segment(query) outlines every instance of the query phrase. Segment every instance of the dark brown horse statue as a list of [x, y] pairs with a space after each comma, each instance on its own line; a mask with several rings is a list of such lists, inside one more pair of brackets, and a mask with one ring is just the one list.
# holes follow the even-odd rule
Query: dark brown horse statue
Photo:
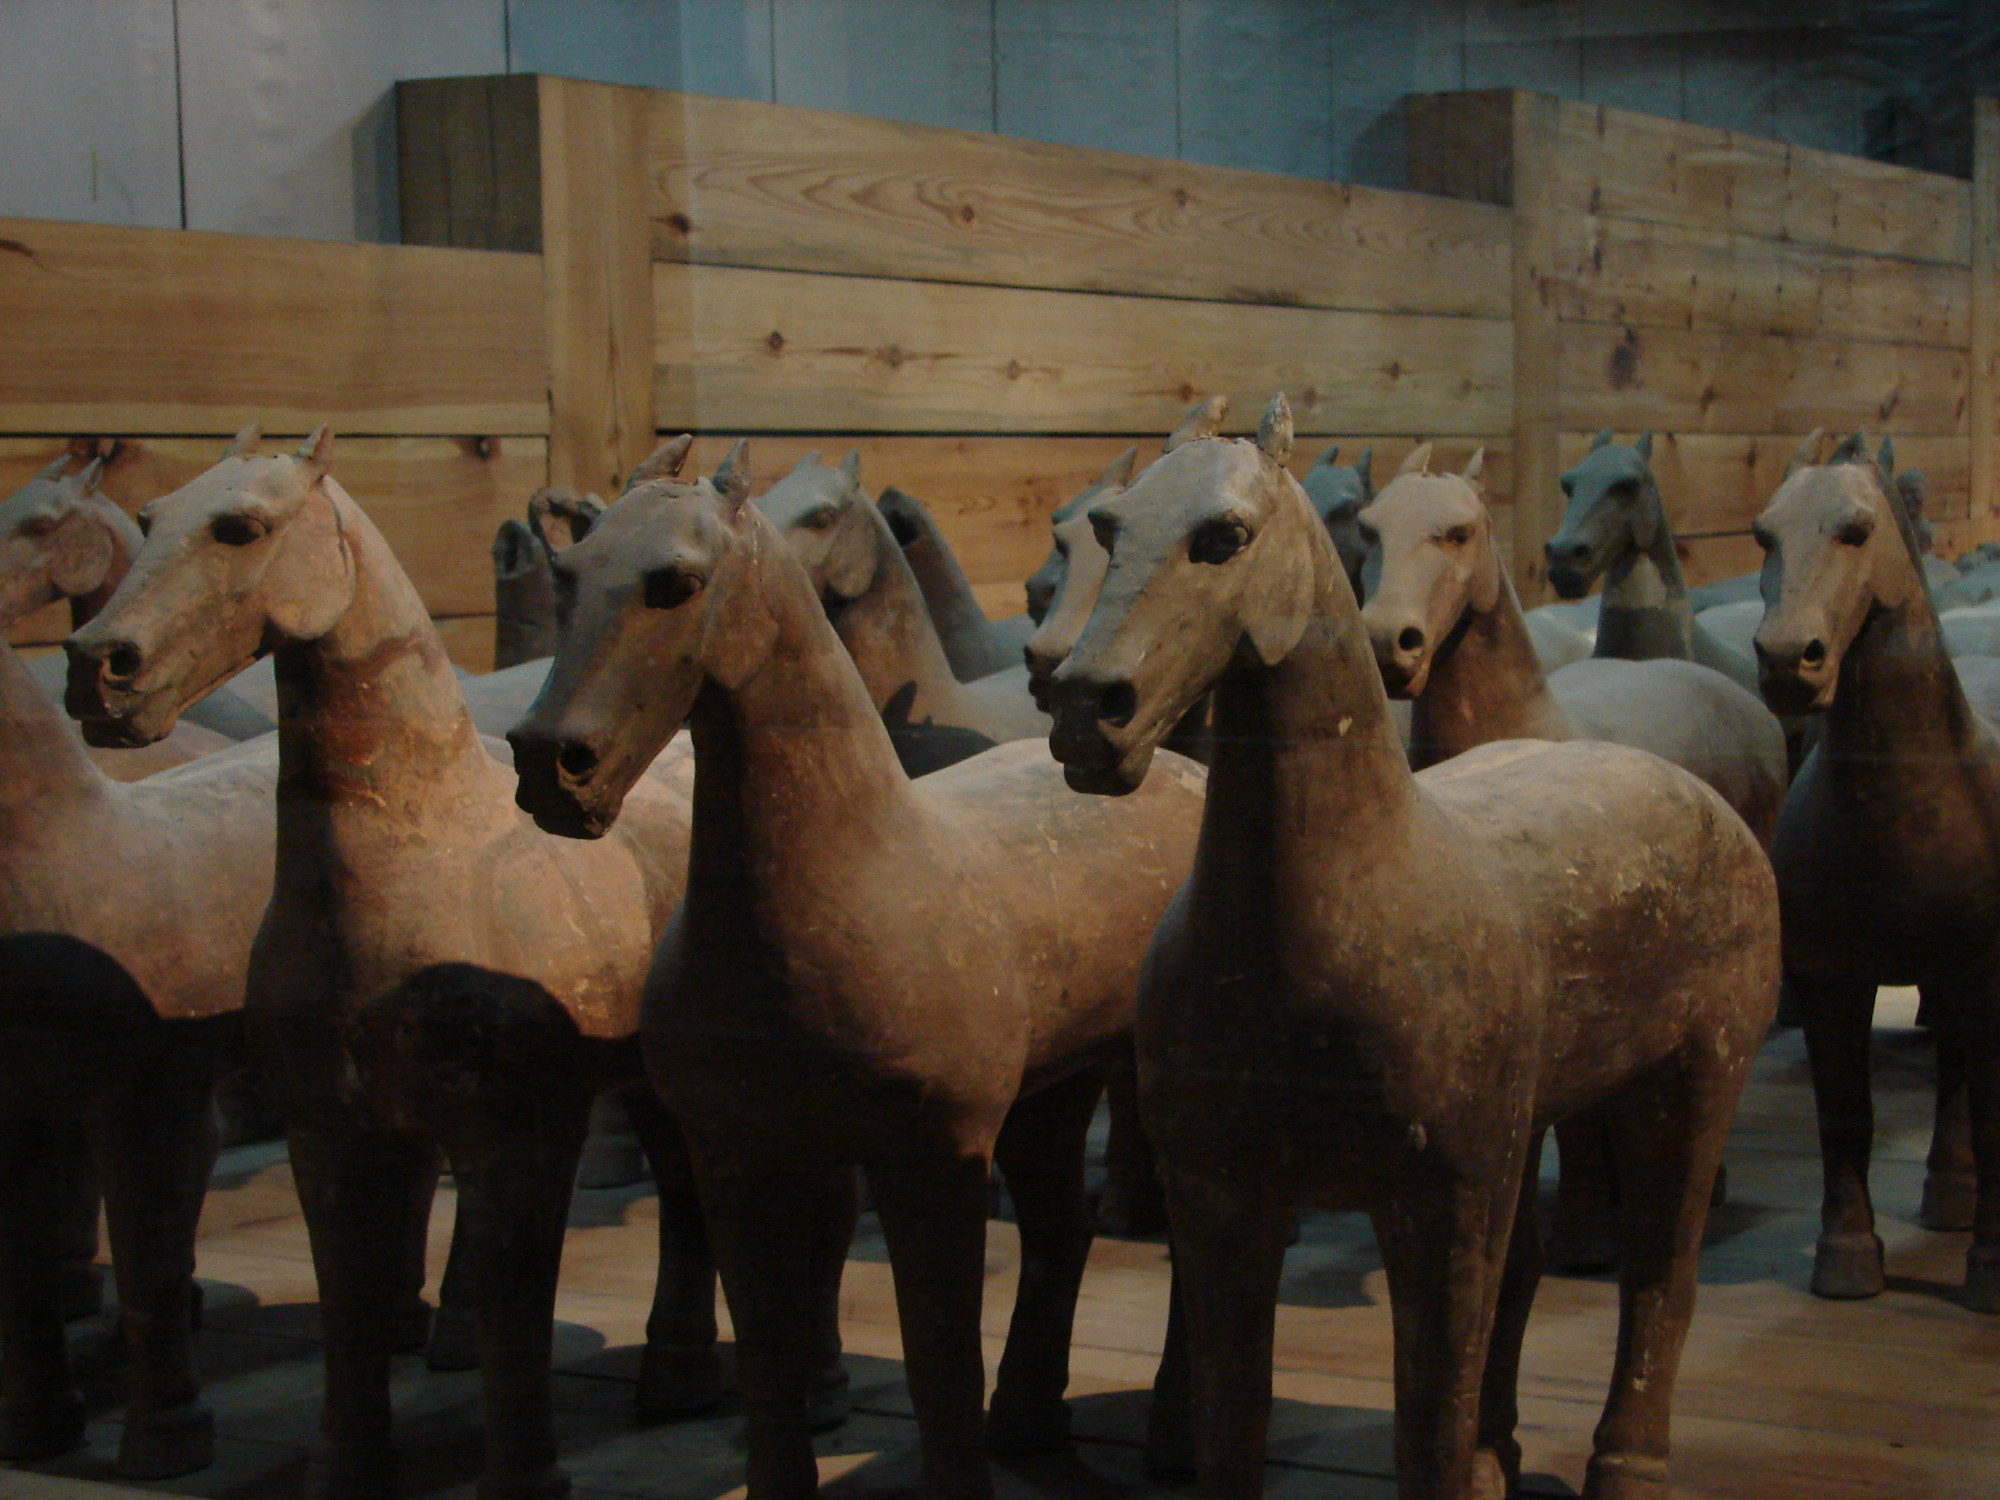
[[[1112, 805], [1072, 798], [1041, 743], [1006, 744], [913, 782], [902, 769], [871, 695], [827, 617], [818, 590], [731, 463], [713, 482], [645, 484], [627, 493], [556, 567], [575, 600], [543, 699], [513, 735], [522, 802], [546, 828], [588, 838], [613, 828], [641, 771], [685, 720], [695, 740], [694, 820], [686, 899], [656, 954], [647, 987], [645, 1041], [651, 1078], [687, 1130], [736, 1329], [753, 1500], [812, 1495], [817, 1470], [804, 1419], [811, 1368], [807, 1290], [846, 1246], [857, 1162], [866, 1170], [888, 1242], [927, 1496], [979, 1499], [992, 1493], [984, 1446], [1027, 1452], [1066, 1444], [1068, 1335], [1091, 1232], [1083, 1182], [1083, 1140], [1100, 1089], [1096, 1064], [1128, 1035], [1140, 950], [1190, 860], [1202, 791], [1201, 769], [1177, 758], [1142, 796]], [[982, 1424], [981, 1299], [988, 1175], [996, 1160], [1016, 1202], [1025, 1268], [988, 1423]]]
[[755, 502], [784, 537], [805, 568], [888, 729], [904, 767], [913, 776], [935, 770], [1002, 743], [1046, 737], [1048, 721], [1029, 696], [1026, 668], [1018, 664], [971, 682], [961, 682], [951, 668], [910, 565], [885, 516], [860, 488], [856, 452], [834, 467], [820, 464], [814, 452]]
[[1362, 595], [1362, 572], [1370, 545], [1360, 526], [1359, 515], [1374, 499], [1375, 489], [1372, 476], [1372, 448], [1364, 448], [1355, 464], [1344, 467], [1338, 463], [1340, 445], [1336, 442], [1323, 451], [1300, 479], [1302, 489], [1328, 531], [1338, 557], [1358, 598]]
[[1190, 442], [1092, 512], [1113, 559], [1089, 627], [1056, 677], [1055, 749], [1078, 789], [1126, 795], [1146, 785], [1159, 738], [1202, 693], [1215, 693], [1216, 752], [1195, 868], [1151, 941], [1138, 1025], [1142, 1110], [1164, 1169], [1189, 1338], [1201, 1493], [1218, 1498], [1261, 1493], [1279, 1266], [1298, 1203], [1371, 1213], [1387, 1271], [1395, 1325], [1397, 1490], [1404, 1500], [1458, 1500], [1509, 1493], [1518, 1478], [1515, 1387], [1522, 1333], [1539, 1269], [1534, 1162], [1546, 1126], [1592, 1104], [1608, 1108], [1634, 1189], [1627, 1197], [1618, 1362], [1583, 1492], [1594, 1500], [1664, 1497], [1674, 1374], [1690, 1317], [1708, 1194], [1734, 1105], [1777, 998], [1777, 900], [1769, 865], [1744, 822], [1708, 786], [1653, 756], [1607, 744], [1502, 743], [1413, 777], [1391, 725], [1379, 669], [1331, 541], [1290, 473], [1291, 417], [1280, 397], [1252, 441]]
[[954, 676], [964, 683], [1017, 667], [1032, 623], [1024, 614], [995, 621], [987, 617], [948, 542], [923, 503], [897, 486], [885, 487], [877, 503], [910, 566]]
[[553, 656], [557, 637], [556, 605], [549, 567], [551, 554], [581, 538], [604, 508], [596, 495], [580, 495], [566, 486], [550, 486], [537, 490], [529, 499], [526, 521], [509, 518], [498, 527], [492, 547], [496, 599], [494, 661], [496, 671]]
[[[276, 743], [268, 737], [130, 785], [109, 781], [11, 649], [0, 644], [0, 1460], [36, 1460], [65, 1452], [84, 1441], [84, 1407], [67, 1362], [60, 1286], [68, 1205], [87, 1189], [91, 1162], [103, 1192], [125, 1344], [127, 1400], [117, 1466], [123, 1476], [157, 1480], [211, 1463], [214, 1429], [190, 1357], [195, 1232], [215, 1153], [214, 1086], [234, 1056], [249, 948], [271, 890]], [[88, 1161], [73, 1148], [79, 1134], [88, 1141]]]
[[[281, 697], [275, 884], [249, 960], [244, 1022], [250, 1054], [284, 1119], [319, 1280], [325, 1326], [326, 1394], [307, 1489], [312, 1496], [374, 1500], [395, 1490], [387, 1373], [409, 1244], [427, 1212], [441, 1142], [456, 1172], [487, 1403], [485, 1495], [560, 1495], [569, 1484], [555, 1463], [548, 1390], [553, 1297], [576, 1160], [593, 1095], [636, 1074], [638, 1000], [651, 949], [684, 883], [691, 761], [679, 748], [640, 781], [618, 836], [589, 846], [545, 836], [516, 808], [505, 748], [484, 743], [418, 595], [367, 515], [328, 474], [332, 436], [323, 428], [293, 457], [233, 456], [147, 508], [148, 539], [116, 597], [70, 644], [70, 705], [96, 738], [140, 741], [164, 733], [181, 706], [265, 651], [275, 652]], [[641, 1400], [714, 1399], [713, 1294], [699, 1218], [672, 1121], [656, 1110], [645, 1131], [662, 1189], [662, 1294], [650, 1332]]]
[[[1801, 1000], [1818, 1110], [1826, 1191], [1812, 1287], [1826, 1297], [1866, 1297], [1884, 1289], [1883, 1255], [1867, 1183], [1873, 1135], [1869, 1055], [1876, 987], [1916, 983], [1939, 1042], [1939, 1121], [1925, 1193], [1925, 1220], [1973, 1227], [1964, 1296], [1979, 1311], [2000, 1312], [2000, 1054], [1995, 1020], [2000, 1014], [2000, 742], [1971, 709], [1943, 644], [1907, 520], [1894, 500], [1890, 445], [1873, 464], [1858, 437], [1841, 444], [1828, 464], [1803, 451], [1754, 527], [1764, 549], [1765, 614], [1755, 641], [1766, 699], [1782, 714], [1820, 713], [1820, 734], [1784, 802], [1772, 851], [1782, 901], [1786, 973]], [[1975, 1183], [1952, 1146], [1951, 1116], [1969, 1095]]]

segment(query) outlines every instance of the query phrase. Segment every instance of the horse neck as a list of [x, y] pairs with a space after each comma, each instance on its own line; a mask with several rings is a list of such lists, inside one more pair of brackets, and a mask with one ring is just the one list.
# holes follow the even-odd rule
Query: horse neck
[[281, 644], [273, 654], [279, 696], [281, 791], [301, 793], [309, 800], [364, 804], [400, 812], [454, 801], [491, 768], [439, 636], [413, 585], [373, 523], [345, 492], [328, 479], [325, 483], [355, 570], [351, 600], [329, 630], [315, 639]]
[[1212, 873], [1227, 868], [1226, 884], [1249, 894], [1269, 884], [1278, 869], [1295, 867], [1290, 855], [1322, 867], [1337, 849], [1362, 849], [1405, 816], [1417, 795], [1367, 636], [1337, 561], [1327, 561], [1331, 573], [1299, 644], [1274, 668], [1253, 660], [1234, 665], [1216, 683], [1213, 699], [1213, 753], [1198, 864]]
[[1496, 607], [1482, 612], [1467, 606], [1456, 629], [1435, 655], [1424, 691], [1412, 705], [1411, 759], [1420, 767], [1444, 761], [1479, 745], [1509, 738], [1547, 738], [1560, 730], [1566, 738], [1567, 720], [1548, 685], [1510, 577], [1502, 568]]
[[1600, 606], [1600, 620], [1594, 653], [1598, 657], [1648, 657], [1662, 654], [1663, 648], [1684, 660], [1692, 656], [1692, 617], [1675, 540], [1656, 490], [1649, 487], [1649, 495], [1656, 513], [1651, 544], [1643, 550], [1635, 548], [1622, 552], [1607, 568]]
[[111, 561], [98, 587], [84, 595], [71, 596], [68, 600], [73, 631], [80, 628], [99, 613], [122, 582], [143, 542], [143, 535], [128, 515], [105, 495], [93, 494], [85, 502], [92, 519], [105, 533], [111, 545]]
[[0, 818], [39, 817], [65, 805], [103, 793], [107, 783], [90, 760], [76, 731], [47, 697], [12, 647], [0, 642]]
[[833, 625], [854, 664], [878, 715], [898, 693], [915, 684], [915, 704], [933, 703], [956, 692], [957, 683], [911, 567], [882, 518], [876, 514], [876, 571], [866, 590], [837, 608]]
[[930, 616], [942, 627], [956, 629], [977, 628], [986, 618], [955, 555], [943, 539], [934, 522], [927, 519], [915, 542], [903, 552]]
[[[764, 611], [772, 624], [772, 643], [764, 660], [742, 683], [728, 688], [710, 676], [698, 693], [689, 723], [696, 756], [689, 890], [767, 886], [798, 864], [801, 851], [863, 842], [912, 801], [912, 794], [878, 711], [802, 571], [775, 533], [759, 521], [754, 550], [730, 609]], [[710, 620], [711, 636], [746, 634], [741, 615]]]
[[1844, 654], [1834, 698], [1823, 718], [1822, 754], [1844, 774], [1870, 776], [1922, 774], [1962, 765], [1977, 736], [1977, 724], [1944, 641], [1935, 610], [1917, 577], [1911, 577], [1895, 604], [1876, 604]]

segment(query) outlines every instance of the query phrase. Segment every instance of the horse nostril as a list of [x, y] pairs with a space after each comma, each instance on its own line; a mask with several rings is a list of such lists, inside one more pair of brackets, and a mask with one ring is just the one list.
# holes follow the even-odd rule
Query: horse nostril
[[1415, 653], [1423, 648], [1425, 641], [1424, 633], [1419, 627], [1409, 626], [1401, 630], [1397, 638], [1398, 650], [1408, 653]]
[[122, 643], [112, 648], [104, 657], [101, 672], [104, 681], [124, 683], [129, 682], [139, 675], [143, 664], [142, 654], [137, 646], [127, 643]]
[[598, 763], [597, 753], [587, 744], [577, 741], [566, 741], [557, 754], [557, 763], [560, 770], [569, 779], [577, 781], [587, 780], [594, 772]]
[[1129, 681], [1121, 681], [1104, 687], [1099, 693], [1097, 717], [1102, 721], [1121, 728], [1128, 724], [1136, 711], [1136, 690]]
[[1827, 654], [1825, 644], [1816, 638], [1807, 643], [1801, 653], [1800, 660], [1803, 665], [1809, 667], [1817, 667], [1824, 663]]

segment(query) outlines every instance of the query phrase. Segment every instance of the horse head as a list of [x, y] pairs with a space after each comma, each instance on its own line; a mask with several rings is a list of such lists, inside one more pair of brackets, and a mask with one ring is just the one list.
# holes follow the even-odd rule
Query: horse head
[[1437, 653], [1469, 611], [1484, 613], [1496, 608], [1501, 592], [1500, 564], [1489, 513], [1476, 485], [1484, 450], [1459, 475], [1428, 473], [1429, 444], [1419, 446], [1358, 521], [1370, 544], [1367, 601], [1361, 612], [1385, 686], [1392, 697], [1413, 698], [1422, 694]]
[[52, 462], [0, 504], [0, 626], [8, 625], [60, 599], [82, 600], [109, 594], [143, 539], [130, 518], [97, 489], [104, 463], [97, 457], [72, 473], [68, 454]]
[[1596, 435], [1585, 458], [1560, 477], [1567, 508], [1556, 532], [1544, 545], [1550, 584], [1563, 599], [1583, 599], [1596, 579], [1621, 556], [1650, 551], [1665, 523], [1663, 504], [1650, 465], [1652, 434], [1646, 431], [1632, 445], [1616, 443], [1607, 428]]
[[1307, 471], [1300, 484], [1326, 528], [1358, 599], [1362, 596], [1363, 572], [1370, 547], [1360, 524], [1360, 514], [1375, 498], [1371, 467], [1373, 448], [1364, 448], [1354, 466], [1343, 466], [1337, 462], [1340, 449], [1337, 443], [1328, 447]]

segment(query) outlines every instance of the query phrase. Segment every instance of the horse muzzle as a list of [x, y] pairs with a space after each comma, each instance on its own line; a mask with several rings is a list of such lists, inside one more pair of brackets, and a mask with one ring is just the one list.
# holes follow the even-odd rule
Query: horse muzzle
[[64, 642], [68, 665], [64, 702], [65, 711], [78, 722], [85, 743], [98, 748], [134, 748], [154, 743], [172, 731], [178, 718], [178, 705], [163, 685], [141, 686], [147, 664], [142, 650], [132, 642], [110, 637], [88, 638], [80, 633]]
[[516, 803], [543, 831], [570, 838], [591, 839], [602, 837], [616, 821], [623, 799], [622, 790], [613, 790], [596, 747], [587, 740], [518, 727], [505, 736], [513, 750], [517, 778]]

